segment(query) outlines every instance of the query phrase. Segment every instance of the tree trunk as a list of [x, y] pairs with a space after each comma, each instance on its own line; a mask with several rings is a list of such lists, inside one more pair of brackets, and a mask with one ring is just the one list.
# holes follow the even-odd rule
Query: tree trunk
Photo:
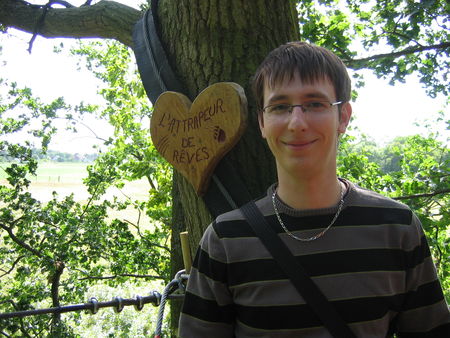
[[[188, 95], [192, 101], [199, 92], [211, 84], [222, 81], [231, 81], [240, 84], [245, 90], [249, 103], [249, 124], [247, 130], [239, 143], [227, 156], [245, 183], [251, 195], [255, 198], [264, 193], [267, 187], [276, 180], [275, 168], [271, 153], [260, 136], [254, 102], [250, 88], [251, 77], [259, 64], [269, 51], [282, 43], [298, 39], [298, 20], [294, 2], [289, 0], [230, 0], [226, 1], [212, 0], [159, 0], [158, 15], [162, 40], [173, 68], [188, 90]], [[181, 177], [178, 187], [185, 218], [185, 223], [190, 235], [191, 250], [193, 255], [205, 227], [211, 222], [211, 217], [202, 200], [198, 198], [189, 183]]]
[[[172, 201], [172, 223], [171, 246], [171, 276], [174, 277], [177, 272], [183, 269], [183, 260], [180, 239], [179, 234], [186, 230], [184, 222], [184, 215], [178, 188], [178, 181], [181, 175], [177, 173], [174, 173], [173, 178]], [[170, 305], [170, 320], [171, 336], [175, 338], [178, 328], [178, 321], [181, 309], [182, 302], [177, 300], [171, 300]]]
[[[268, 185], [275, 181], [275, 166], [271, 155], [259, 132], [254, 103], [250, 88], [250, 80], [257, 66], [269, 51], [282, 43], [298, 39], [298, 27], [295, 6], [292, 1], [255, 0], [251, 1], [160, 0], [158, 10], [158, 16], [163, 43], [170, 60], [172, 67], [188, 90], [188, 95], [193, 102], [198, 93], [209, 85], [222, 81], [230, 81], [238, 83], [244, 88], [249, 102], [249, 124], [246, 132], [237, 146], [226, 156], [234, 165], [253, 198], [264, 192]], [[211, 217], [202, 199], [198, 198], [190, 184], [180, 174], [175, 174], [173, 198], [174, 216], [178, 207], [182, 208], [184, 216], [184, 223], [189, 235], [192, 258], [204, 230], [211, 221]], [[179, 312], [179, 304], [171, 304], [172, 333], [176, 331]]]

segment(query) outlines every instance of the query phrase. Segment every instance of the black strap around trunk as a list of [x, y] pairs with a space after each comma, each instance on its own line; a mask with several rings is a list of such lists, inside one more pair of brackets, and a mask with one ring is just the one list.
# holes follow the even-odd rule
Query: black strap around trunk
[[266, 220], [253, 201], [251, 201], [240, 208], [242, 212], [258, 237], [259, 237], [267, 249], [283, 270], [291, 280], [293, 284], [298, 291], [320, 319], [324, 325], [335, 338], [349, 338], [356, 337], [317, 286], [312, 280], [299, 262], [292, 254]]
[[[185, 86], [177, 77], [170, 64], [162, 42], [160, 40], [158, 29], [158, 21], [157, 14], [158, 0], [151, 0], [151, 7], [136, 24], [133, 31], [133, 48], [141, 78], [148, 97], [154, 105], [160, 94], [166, 91], [174, 91], [186, 94]], [[203, 199], [211, 214], [214, 218], [223, 213], [235, 209], [251, 200], [252, 198], [236, 169], [234, 164], [225, 156], [218, 164], [215, 170], [207, 191]]]

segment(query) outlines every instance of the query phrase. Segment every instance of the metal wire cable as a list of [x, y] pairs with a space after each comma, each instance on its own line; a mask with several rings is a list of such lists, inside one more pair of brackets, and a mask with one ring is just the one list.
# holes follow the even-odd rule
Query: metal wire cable
[[[129, 306], [134, 305], [136, 310], [142, 310], [143, 305], [151, 303], [155, 306], [161, 305], [160, 304], [161, 295], [157, 291], [153, 291], [151, 295], [147, 296], [136, 296], [136, 298], [127, 299], [116, 297], [112, 301], [98, 302], [95, 297], [91, 297], [87, 303], [40, 309], [29, 310], [6, 313], [0, 313], [0, 319], [20, 318], [28, 316], [59, 313], [64, 313], [74, 311], [88, 310], [93, 314], [97, 313], [98, 309], [108, 307], [113, 307], [116, 312], [120, 312], [124, 306]], [[179, 299], [184, 297], [183, 293], [182, 294], [168, 295], [166, 299]]]
[[154, 338], [160, 338], [162, 331], [162, 324], [163, 320], [166, 301], [170, 295], [170, 294], [179, 289], [184, 290], [184, 286], [183, 281], [188, 279], [189, 275], [185, 274], [185, 270], [181, 270], [176, 274], [174, 279], [166, 286], [161, 297], [161, 302], [159, 308]]

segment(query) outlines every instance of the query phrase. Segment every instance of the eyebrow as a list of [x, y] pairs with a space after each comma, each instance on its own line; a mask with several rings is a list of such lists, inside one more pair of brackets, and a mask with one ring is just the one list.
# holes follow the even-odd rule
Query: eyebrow
[[267, 103], [270, 104], [274, 102], [279, 101], [287, 100], [288, 98], [288, 96], [286, 95], [280, 94], [282, 95], [276, 95], [270, 98]]
[[[310, 92], [312, 93], [307, 93], [303, 96], [306, 98], [316, 98], [321, 99], [330, 100], [326, 95], [319, 92]], [[289, 96], [284, 94], [280, 94], [272, 97], [268, 100], [267, 104], [271, 104], [274, 102], [288, 100], [289, 98]]]
[[325, 99], [329, 100], [328, 96], [319, 92], [314, 92], [312, 93], [307, 93], [305, 96], [308, 98], [318, 98]]

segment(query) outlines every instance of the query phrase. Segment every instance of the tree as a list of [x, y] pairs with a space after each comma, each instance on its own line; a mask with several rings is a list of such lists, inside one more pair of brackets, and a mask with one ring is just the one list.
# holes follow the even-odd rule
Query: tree
[[375, 191], [379, 191], [388, 196], [407, 204], [418, 216], [421, 221], [428, 240], [447, 300], [450, 298], [449, 289], [449, 278], [450, 268], [449, 264], [450, 248], [448, 237], [449, 223], [450, 197], [450, 148], [437, 139], [435, 134], [431, 132], [427, 137], [417, 135], [397, 138], [382, 148], [375, 147], [368, 142], [360, 141], [356, 146], [348, 138], [344, 140], [339, 159], [339, 174], [352, 180], [361, 186]]
[[[187, 94], [192, 100], [207, 85], [220, 81], [233, 81], [242, 85], [250, 99], [250, 113], [254, 106], [248, 84], [251, 76], [257, 65], [269, 50], [283, 42], [302, 37], [336, 51], [354, 69], [373, 68], [379, 76], [391, 76], [392, 81], [403, 81], [407, 74], [418, 71], [432, 96], [440, 91], [448, 95], [445, 81], [439, 81], [436, 74], [446, 78], [449, 70], [447, 57], [450, 49], [449, 29], [446, 19], [450, 9], [443, 1], [429, 1], [425, 3], [412, 3], [399, 0], [383, 1], [372, 7], [367, 1], [349, 1], [345, 9], [332, 1], [302, 1], [297, 4], [298, 13], [292, 1], [256, 1], [249, 3], [202, 1], [158, 1], [158, 15], [162, 42], [166, 49], [170, 62], [176, 73], [187, 89]], [[54, 9], [47, 7], [30, 5], [25, 1], [5, 0], [0, 6], [0, 23], [5, 27], [13, 27], [47, 37], [90, 37], [113, 38], [130, 47], [133, 43], [131, 37], [132, 27], [143, 13], [112, 1], [101, 1], [95, 5]], [[240, 143], [229, 155], [231, 161], [247, 164], [239, 166], [239, 173], [245, 179], [251, 194], [256, 197], [274, 177], [274, 170], [267, 149], [256, 135], [258, 133], [255, 114], [251, 114], [248, 131]], [[184, 211], [195, 211], [185, 215], [184, 220], [193, 235], [192, 244], [197, 243], [201, 232], [194, 230], [198, 227], [203, 228], [209, 219], [207, 210], [183, 178], [176, 174], [174, 179]], [[373, 54], [365, 57], [359, 56], [351, 42], [358, 38], [367, 51], [376, 51], [379, 45], [389, 52]], [[262, 162], [268, 168], [267, 172], [257, 170]]]
[[[0, 310], [7, 312], [33, 309], [36, 303], [41, 307], [57, 307], [64, 304], [84, 302], [87, 288], [98, 280], [104, 280], [115, 286], [131, 278], [138, 278], [146, 281], [158, 279], [167, 281], [170, 277], [165, 263], [168, 259], [169, 253], [165, 224], [170, 215], [168, 204], [170, 183], [164, 173], [170, 169], [155, 153], [155, 149], [145, 144], [148, 139], [146, 130], [140, 131], [134, 115], [130, 117], [128, 107], [115, 110], [115, 124], [120, 134], [114, 139], [114, 146], [108, 153], [100, 154], [97, 162], [92, 166], [86, 184], [90, 192], [90, 198], [85, 202], [76, 201], [73, 194], [62, 199], [54, 193], [50, 201], [45, 203], [38, 200], [27, 189], [38, 166], [37, 156], [33, 153], [34, 146], [29, 139], [23, 144], [1, 139], [0, 144], [0, 153], [12, 162], [0, 165], [9, 184], [0, 185], [0, 231], [2, 238], [0, 245], [0, 277], [2, 285], [0, 296]], [[52, 126], [54, 119], [67, 117], [70, 123], [73, 117], [68, 118], [67, 114], [90, 113], [97, 108], [89, 106], [69, 107], [60, 97], [48, 105], [33, 97], [30, 89], [19, 89], [12, 83], [6, 96], [0, 98], [0, 136], [6, 135], [23, 130], [27, 127], [45, 152], [55, 130]], [[22, 336], [71, 336], [72, 330], [57, 314], [50, 319], [41, 316], [0, 322], [0, 333]], [[147, 208], [148, 201], [120, 200], [106, 200], [103, 196], [106, 189], [113, 184], [119, 187], [124, 180], [142, 178], [157, 182], [158, 188], [151, 191], [149, 199], [153, 205]], [[153, 220], [152, 229], [138, 220], [109, 219], [109, 210], [125, 208], [131, 204], [140, 213], [146, 212]], [[125, 90], [119, 83], [121, 90], [116, 92], [118, 101], [125, 101], [135, 108], [139, 105], [138, 95], [131, 90], [132, 85]], [[121, 57], [129, 58], [129, 52], [122, 46], [123, 55], [118, 51], [114, 52], [114, 65], [124, 64], [116, 61]], [[142, 156], [142, 162], [134, 163], [136, 155]], [[111, 76], [119, 70], [108, 67]], [[122, 126], [129, 134], [122, 133], [118, 125]], [[106, 65], [111, 59], [104, 57], [103, 61]], [[145, 114], [146, 109], [138, 109]], [[137, 96], [130, 100], [129, 95]]]
[[[431, 95], [441, 92], [448, 95], [445, 81], [439, 81], [436, 74], [444, 79], [448, 76], [449, 30], [445, 19], [449, 11], [448, 5], [441, 1], [429, 1], [425, 3], [414, 3], [397, 0], [377, 2], [372, 9], [367, 1], [349, 1], [345, 8], [332, 1], [302, 1], [297, 4], [298, 13], [292, 1], [257, 1], [246, 4], [227, 2], [218, 3], [206, 1], [159, 1], [157, 12], [162, 43], [165, 47], [171, 64], [179, 78], [186, 86], [189, 98], [193, 99], [205, 86], [220, 81], [233, 81], [242, 85], [250, 99], [250, 113], [254, 107], [249, 88], [249, 79], [258, 64], [268, 51], [283, 42], [302, 37], [336, 51], [354, 69], [371, 68], [380, 76], [391, 76], [391, 81], [403, 81], [406, 75], [415, 72], [420, 74]], [[5, 27], [13, 27], [47, 37], [89, 37], [112, 38], [132, 48], [131, 30], [134, 24], [142, 15], [141, 11], [110, 1], [101, 1], [95, 5], [54, 9], [49, 6], [33, 6], [24, 1], [5, 0], [0, 6], [0, 23]], [[273, 164], [268, 167], [267, 174], [258, 169], [260, 163], [270, 163], [267, 149], [256, 141], [257, 127], [254, 114], [250, 114], [250, 121], [248, 131], [240, 143], [229, 155], [232, 161], [239, 164], [238, 171], [243, 178], [256, 177], [252, 180], [245, 179], [252, 196], [257, 196], [274, 177]], [[209, 221], [208, 212], [183, 179], [175, 175], [176, 187], [174, 194], [179, 193], [184, 210], [196, 211], [184, 217], [186, 225], [193, 232], [192, 244], [197, 243], [201, 232], [193, 230], [200, 224], [201, 229]], [[366, 50], [373, 52], [364, 58], [356, 52], [351, 42], [358, 38]], [[387, 53], [374, 53], [380, 45]]]
[[[161, 39], [173, 69], [186, 88], [191, 101], [203, 89], [214, 82], [231, 81], [239, 83], [244, 88], [249, 99], [249, 124], [247, 132], [239, 143], [226, 157], [236, 165], [240, 177], [245, 181], [252, 196], [259, 196], [275, 178], [275, 168], [268, 149], [259, 136], [254, 103], [249, 86], [249, 80], [256, 67], [269, 51], [283, 42], [302, 38], [329, 48], [341, 56], [351, 68], [358, 69], [367, 68], [372, 69], [380, 76], [388, 76], [393, 81], [403, 81], [408, 74], [419, 73], [430, 94], [435, 95], [439, 92], [448, 95], [445, 79], [448, 75], [449, 29], [447, 19], [450, 9], [442, 0], [415, 3], [398, 0], [378, 1], [372, 9], [368, 1], [348, 1], [345, 7], [334, 1], [302, 1], [297, 4], [291, 0], [267, 1], [159, 0], [157, 12]], [[109, 1], [78, 7], [57, 8], [29, 5], [26, 1], [4, 0], [0, 4], [0, 22], [3, 28], [13, 27], [46, 37], [67, 37], [78, 38], [95, 37], [116, 40], [128, 47], [133, 47], [131, 35], [133, 26], [144, 12]], [[210, 221], [210, 216], [202, 200], [198, 198], [184, 178], [175, 172], [173, 176], [172, 203], [173, 226], [178, 229], [186, 227], [191, 234], [191, 250], [195, 249], [203, 230]], [[100, 186], [102, 180], [109, 180], [110, 176], [97, 175], [93, 171], [92, 180], [96, 177]], [[361, 46], [368, 53], [356, 52]], [[354, 44], [355, 40], [362, 41], [360, 46]], [[178, 238], [174, 232], [172, 238]]]

